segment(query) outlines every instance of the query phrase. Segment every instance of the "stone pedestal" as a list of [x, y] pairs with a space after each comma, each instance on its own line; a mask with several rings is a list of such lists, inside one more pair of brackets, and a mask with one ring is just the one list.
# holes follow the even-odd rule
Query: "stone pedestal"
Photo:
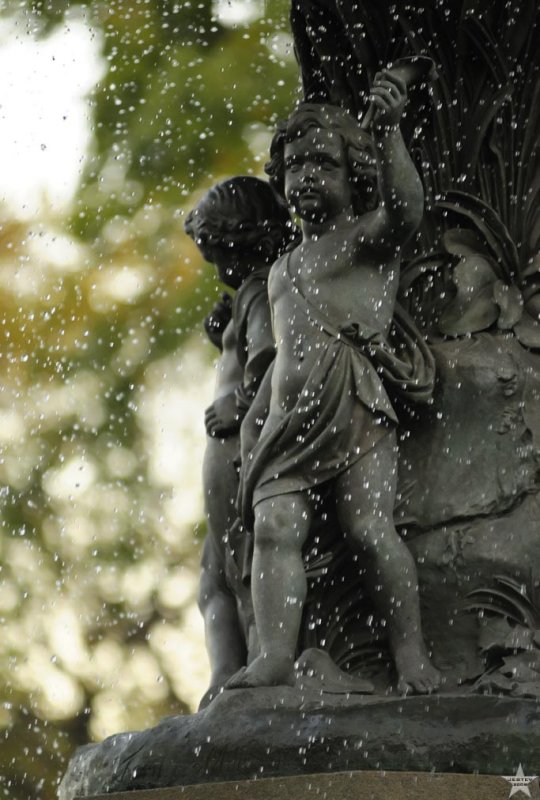
[[[126, 792], [95, 796], [86, 800], [508, 800], [513, 785], [501, 777], [486, 775], [443, 774], [408, 772], [401, 773], [391, 772], [357, 771], [332, 774], [320, 774], [250, 781], [220, 783], [163, 789]], [[526, 784], [529, 795], [521, 793], [521, 797], [530, 796], [531, 800], [540, 800], [540, 791], [537, 779]]]
[[[167, 718], [152, 730], [118, 734], [101, 743], [78, 749], [59, 788], [59, 800], [106, 795], [135, 800], [172, 800], [182, 798], [259, 798], [289, 795], [255, 794], [262, 785], [274, 786], [293, 777], [302, 787], [311, 785], [308, 776], [316, 774], [322, 786], [330, 787], [337, 775], [358, 777], [348, 783], [357, 794], [317, 794], [317, 799], [354, 797], [363, 800], [385, 796], [365, 792], [369, 774], [377, 782], [384, 770], [392, 781], [406, 780], [406, 774], [417, 773], [424, 782], [434, 773], [446, 775], [451, 784], [460, 774], [492, 776], [496, 786], [502, 775], [513, 775], [521, 763], [525, 774], [540, 774], [540, 707], [536, 701], [504, 697], [469, 695], [435, 695], [431, 697], [382, 698], [318, 695], [282, 687], [262, 690], [239, 690], [222, 693], [205, 711], [191, 716]], [[217, 785], [249, 786], [248, 794], [217, 794]], [[446, 796], [462, 800], [476, 800], [473, 791]], [[415, 797], [395, 791], [387, 797]], [[444, 797], [434, 790], [433, 797]]]

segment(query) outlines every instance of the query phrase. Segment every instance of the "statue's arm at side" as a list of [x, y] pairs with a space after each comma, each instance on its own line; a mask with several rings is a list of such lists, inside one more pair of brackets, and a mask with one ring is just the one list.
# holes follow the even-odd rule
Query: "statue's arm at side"
[[263, 378], [275, 356], [275, 345], [272, 332], [270, 309], [266, 287], [256, 293], [249, 304], [245, 334], [246, 339], [244, 345], [246, 353], [246, 359], [243, 382], [236, 390], [236, 399], [240, 418], [244, 417], [251, 405]]
[[262, 380], [275, 355], [275, 347], [271, 328], [270, 313], [266, 285], [262, 283], [242, 307], [241, 320], [233, 316], [238, 343], [238, 348], [241, 352], [239, 358], [240, 364], [244, 364], [243, 379], [233, 392], [215, 400], [205, 412], [205, 425], [209, 436], [227, 437], [237, 432], [253, 401]]
[[241, 454], [241, 459], [242, 463], [246, 462], [250, 453], [259, 439], [263, 427], [269, 412], [271, 397], [271, 393], [272, 375], [274, 363], [272, 362], [268, 368], [257, 391], [256, 395], [245, 417], [242, 422], [240, 430]]

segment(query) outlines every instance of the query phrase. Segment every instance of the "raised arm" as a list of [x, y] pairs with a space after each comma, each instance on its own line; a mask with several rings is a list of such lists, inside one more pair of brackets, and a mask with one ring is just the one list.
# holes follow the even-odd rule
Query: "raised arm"
[[375, 77], [372, 89], [372, 102], [376, 109], [373, 119], [372, 131], [376, 154], [380, 197], [381, 203], [368, 222], [368, 234], [374, 248], [398, 256], [402, 246], [416, 231], [422, 219], [424, 204], [423, 188], [417, 171], [404, 143], [400, 128], [400, 122], [407, 97], [406, 84], [389, 70], [378, 73]]

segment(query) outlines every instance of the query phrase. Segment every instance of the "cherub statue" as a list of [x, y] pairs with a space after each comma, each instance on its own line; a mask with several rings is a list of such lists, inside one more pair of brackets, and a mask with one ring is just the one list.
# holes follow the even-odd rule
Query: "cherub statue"
[[302, 223], [302, 243], [275, 262], [269, 277], [269, 293], [277, 352], [273, 368], [270, 410], [260, 438], [243, 468], [242, 501], [244, 523], [254, 526], [255, 543], [252, 576], [253, 602], [261, 654], [228, 682], [229, 688], [292, 684], [294, 680], [294, 657], [306, 590], [301, 550], [309, 534], [317, 488], [331, 482], [338, 519], [363, 579], [386, 626], [401, 692], [429, 693], [438, 687], [441, 675], [432, 665], [422, 636], [416, 568], [410, 552], [394, 527], [393, 516], [397, 477], [396, 414], [378, 372], [388, 371], [389, 349], [386, 342], [395, 309], [402, 249], [419, 225], [423, 212], [423, 188], [401, 136], [400, 121], [406, 101], [406, 85], [399, 76], [386, 69], [375, 77], [372, 90], [372, 137], [365, 132], [351, 115], [336, 106], [302, 105], [275, 135], [268, 173]]
[[[207, 647], [211, 666], [210, 688], [201, 702], [204, 706], [222, 685], [243, 665], [256, 646], [248, 588], [242, 588], [241, 576], [236, 576], [234, 561], [228, 557], [227, 539], [237, 517], [235, 505], [238, 488], [237, 464], [240, 448], [240, 427], [265, 373], [273, 360], [275, 351], [271, 327], [267, 288], [268, 270], [291, 236], [292, 226], [287, 209], [279, 204], [269, 183], [253, 177], [236, 177], [213, 186], [188, 216], [185, 225], [186, 231], [195, 241], [205, 259], [214, 264], [221, 282], [236, 291], [233, 301], [225, 292], [204, 322], [209, 339], [220, 348], [214, 400], [205, 415], [207, 442], [203, 468], [203, 483], [208, 532], [203, 548], [199, 603], [204, 618]], [[250, 440], [256, 440], [260, 431], [250, 431]]]

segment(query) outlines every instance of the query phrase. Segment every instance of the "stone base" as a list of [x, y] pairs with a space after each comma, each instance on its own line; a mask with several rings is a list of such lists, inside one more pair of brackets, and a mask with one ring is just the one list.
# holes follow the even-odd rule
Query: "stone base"
[[[307, 775], [298, 777], [267, 779], [252, 781], [232, 782], [162, 789], [127, 792], [95, 796], [87, 800], [436, 800], [508, 800], [512, 788], [510, 783], [498, 776], [424, 773], [411, 772], [401, 773], [365, 771], [344, 773]], [[531, 800], [537, 800], [540, 796], [539, 781], [535, 780], [527, 785]]]
[[[305, 783], [307, 775], [327, 773], [326, 781], [334, 780], [336, 773], [372, 771], [457, 773], [512, 776], [521, 762], [525, 774], [540, 774], [540, 704], [533, 700], [492, 696], [440, 694], [429, 697], [387, 698], [338, 696], [278, 687], [270, 689], [229, 691], [222, 694], [204, 711], [191, 716], [167, 718], [152, 730], [114, 735], [104, 742], [80, 748], [71, 761], [58, 793], [61, 800], [129, 792], [129, 800], [135, 800], [134, 791], [198, 785], [203, 794], [191, 796], [218, 798], [216, 784], [228, 781], [238, 782], [265, 779], [297, 776]], [[456, 795], [462, 800], [474, 800], [474, 795]], [[168, 795], [151, 795], [147, 797], [159, 800]], [[363, 800], [370, 795], [355, 795]]]

